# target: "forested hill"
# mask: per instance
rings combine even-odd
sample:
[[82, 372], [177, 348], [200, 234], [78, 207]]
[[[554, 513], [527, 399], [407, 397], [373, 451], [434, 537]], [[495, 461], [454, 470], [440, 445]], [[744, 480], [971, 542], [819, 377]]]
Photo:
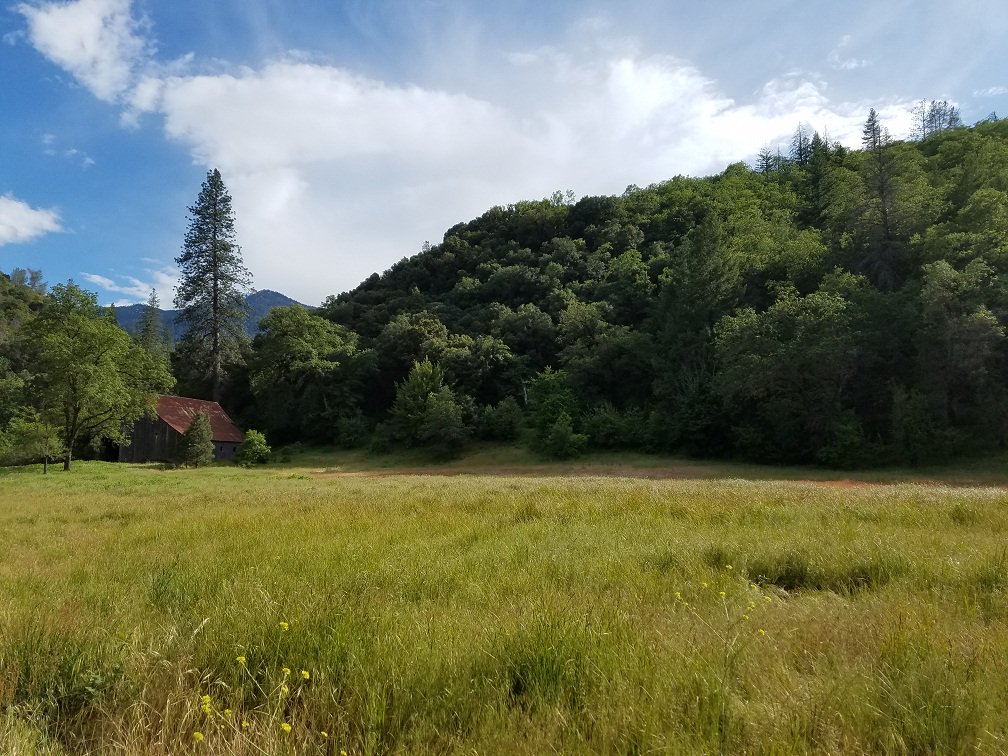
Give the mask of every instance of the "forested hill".
[[[586, 448], [636, 448], [835, 465], [935, 460], [1005, 444], [1008, 422], [1008, 121], [992, 119], [970, 128], [936, 128], [914, 141], [892, 141], [873, 112], [865, 123], [863, 149], [850, 150], [799, 129], [787, 156], [764, 151], [756, 166], [736, 164], [708, 178], [679, 178], [612, 196], [521, 201], [447, 230], [444, 240], [311, 311], [269, 291], [252, 295], [267, 311], [253, 340], [221, 353], [221, 401], [247, 427], [265, 431], [271, 442], [366, 444], [379, 449], [405, 445], [448, 456], [473, 438], [518, 440], [552, 456], [571, 456]], [[205, 345], [194, 339], [178, 342], [169, 357], [155, 325], [130, 340], [98, 305], [96, 296], [69, 283], [47, 290], [36, 270], [0, 277], [0, 460], [8, 450], [85, 449], [99, 438], [120, 438], [151, 392], [172, 390], [185, 396], [211, 397]], [[56, 434], [53, 408], [67, 408], [65, 374], [72, 369], [103, 382], [76, 397], [91, 420]]]
[[[763, 153], [756, 167], [737, 164], [710, 178], [677, 178], [644, 188], [630, 186], [622, 195], [518, 202], [447, 230], [444, 240], [337, 297], [330, 297], [318, 314], [341, 327], [318, 325], [316, 357], [329, 354], [332, 371], [284, 376], [277, 361], [285, 346], [282, 321], [258, 340], [251, 372], [263, 423], [281, 436], [330, 440], [386, 417], [389, 437], [406, 443], [420, 431], [405, 429], [393, 403], [415, 361], [429, 360], [430, 386], [446, 388], [462, 417], [461, 433], [482, 433], [501, 400], [530, 398], [529, 419], [542, 441], [553, 431], [574, 444], [678, 449], [779, 460], [854, 464], [873, 459], [921, 459], [1003, 442], [1008, 421], [1008, 120], [942, 131], [913, 142], [892, 141], [873, 113], [865, 125], [864, 149], [850, 150], [799, 129], [788, 156]], [[288, 398], [285, 380], [298, 389]]]
[[[275, 307], [298, 305], [297, 301], [278, 292], [270, 290], [260, 290], [247, 295], [246, 299], [249, 309], [249, 314], [245, 322], [245, 330], [250, 338], [256, 334], [259, 321]], [[137, 304], [116, 308], [117, 323], [128, 333], [136, 333], [147, 305]], [[180, 322], [176, 322], [177, 310], [162, 310], [158, 309], [159, 319], [162, 326], [170, 331], [173, 342], [180, 341], [186, 326]]]

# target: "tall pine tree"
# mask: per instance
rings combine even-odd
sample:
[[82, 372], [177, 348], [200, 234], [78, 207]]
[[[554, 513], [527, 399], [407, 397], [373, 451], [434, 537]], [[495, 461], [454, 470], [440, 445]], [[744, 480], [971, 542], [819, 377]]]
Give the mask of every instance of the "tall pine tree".
[[189, 208], [190, 223], [185, 237], [182, 254], [175, 260], [180, 268], [180, 282], [176, 290], [175, 307], [180, 310], [178, 317], [187, 327], [184, 339], [200, 345], [198, 357], [202, 369], [210, 380], [212, 399], [220, 402], [226, 363], [238, 357], [240, 345], [245, 338], [244, 322], [248, 311], [245, 296], [251, 287], [251, 273], [243, 266], [239, 246], [236, 241], [235, 220], [231, 200], [218, 169], [207, 173], [195, 205]]
[[162, 326], [161, 319], [160, 302], [156, 291], [152, 289], [141, 314], [134, 339], [137, 344], [155, 360], [160, 364], [169, 367], [170, 336]]

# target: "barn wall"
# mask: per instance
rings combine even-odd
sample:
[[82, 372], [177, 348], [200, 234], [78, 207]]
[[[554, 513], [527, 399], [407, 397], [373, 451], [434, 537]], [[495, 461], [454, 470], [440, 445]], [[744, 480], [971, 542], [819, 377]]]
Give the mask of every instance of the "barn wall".
[[[152, 419], [145, 417], [139, 420], [135, 426], [129, 444], [120, 446], [119, 455], [119, 462], [146, 462], [157, 461], [166, 462], [175, 459], [183, 437], [161, 419]], [[238, 446], [236, 442], [214, 441], [214, 460], [228, 460], [233, 459]]]
[[143, 417], [135, 425], [129, 444], [120, 447], [119, 461], [126, 462], [170, 461], [175, 455], [182, 437], [162, 420]]
[[233, 459], [238, 446], [238, 444], [234, 442], [218, 442], [214, 442], [214, 456], [215, 460], [226, 460]]

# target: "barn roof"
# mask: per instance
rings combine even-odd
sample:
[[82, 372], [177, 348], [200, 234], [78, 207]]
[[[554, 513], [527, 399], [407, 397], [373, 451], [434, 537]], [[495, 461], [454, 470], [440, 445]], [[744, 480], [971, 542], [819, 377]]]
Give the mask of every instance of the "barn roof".
[[159, 395], [156, 408], [157, 415], [176, 431], [183, 434], [187, 431], [197, 413], [201, 411], [207, 414], [211, 425], [213, 442], [232, 442], [239, 443], [244, 440], [244, 435], [234, 424], [217, 402], [167, 395]]

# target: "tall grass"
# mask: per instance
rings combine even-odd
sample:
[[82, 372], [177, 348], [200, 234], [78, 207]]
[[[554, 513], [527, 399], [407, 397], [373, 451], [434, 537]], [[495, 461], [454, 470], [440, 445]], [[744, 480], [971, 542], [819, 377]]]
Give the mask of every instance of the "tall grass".
[[302, 468], [163, 470], [87, 462], [69, 475], [0, 471], [0, 532], [8, 552], [0, 566], [0, 744], [11, 753], [514, 753], [570, 752], [955, 753], [1008, 751], [1008, 558], [1004, 547], [1008, 498], [1002, 490], [905, 485], [842, 489], [778, 482], [455, 476], [322, 477]]

